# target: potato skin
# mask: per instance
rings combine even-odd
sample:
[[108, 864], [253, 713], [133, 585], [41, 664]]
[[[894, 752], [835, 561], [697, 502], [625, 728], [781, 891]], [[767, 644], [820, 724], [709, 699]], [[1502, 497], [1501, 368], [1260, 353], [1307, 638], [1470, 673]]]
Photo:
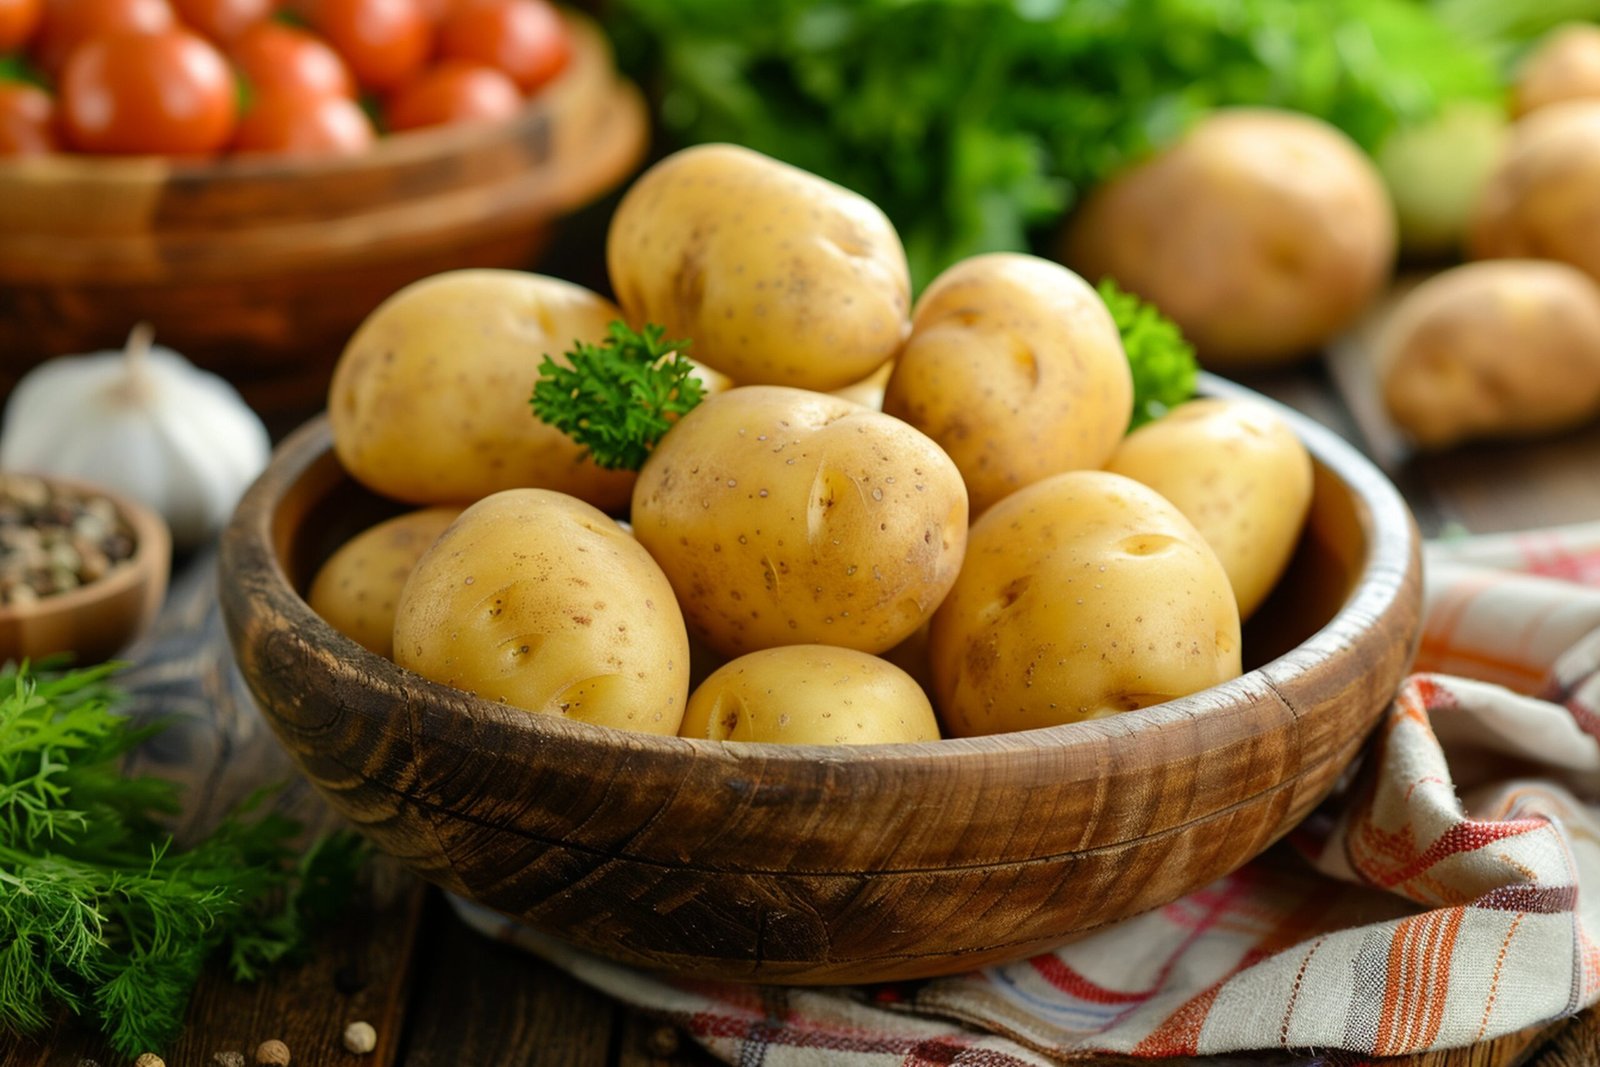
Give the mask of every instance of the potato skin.
[[972, 513], [977, 515], [1014, 490], [1061, 471], [1100, 467], [1117, 446], [1129, 423], [1133, 398], [1131, 374], [1116, 325], [1101, 299], [1082, 278], [1061, 266], [1029, 255], [999, 253], [972, 257], [954, 265], [935, 279], [917, 302], [911, 334], [897, 361], [884, 395], [883, 408], [932, 437], [953, 458], [967, 486]]
[[895, 645], [927, 619], [956, 578], [967, 537], [967, 497], [957, 469], [932, 441], [897, 419], [829, 395], [769, 386], [741, 387], [702, 402], [665, 436], [640, 473], [631, 510], [635, 534], [671, 580], [691, 631], [716, 652], [729, 656], [781, 645], [817, 643], [878, 653]]
[[937, 705], [948, 736], [968, 736], [1035, 728], [1106, 716], [1155, 704], [1209, 687], [1240, 674], [1241, 649], [1238, 610], [1222, 564], [1187, 519], [1155, 491], [1117, 474], [1078, 470], [1047, 478], [1000, 501], [972, 526], [966, 560], [954, 588], [934, 616], [929, 642]]
[[579, 721], [658, 734], [676, 734], [686, 705], [689, 672], [687, 635], [669, 584], [646, 551], [610, 518], [583, 502], [548, 490], [524, 489], [498, 492], [467, 509], [420, 560], [402, 593], [395, 626], [395, 663], [435, 681], [526, 710], [563, 715]]
[[792, 645], [749, 653], [724, 665], [692, 693], [680, 732], [682, 736], [714, 740], [800, 744], [865, 744], [938, 740], [938, 725], [926, 694], [903, 670], [877, 657], [853, 650], [819, 645]]
[[863, 197], [823, 179], [742, 147], [714, 144], [684, 149], [655, 164], [628, 190], [613, 217], [607, 240], [608, 273], [631, 323], [661, 323], [669, 338], [691, 338], [691, 356], [742, 384], [780, 384], [824, 391], [843, 387], [867, 377], [894, 354], [905, 336], [911, 291], [906, 258], [897, 234], [881, 211]]
[[1582, 271], [1558, 262], [1530, 260], [1493, 260], [1457, 267], [1426, 280], [1401, 301], [1379, 335], [1375, 355], [1384, 402], [1393, 420], [1423, 448], [1444, 448], [1472, 438], [1533, 436], [1577, 425], [1600, 414], [1600, 288]]
[[1365, 154], [1337, 129], [1313, 117], [1267, 109], [1228, 109], [1207, 116], [1173, 147], [1098, 186], [1088, 197], [1067, 231], [1064, 260], [1090, 280], [1108, 276], [1151, 302], [1180, 326], [1208, 367], [1235, 368], [1286, 363], [1339, 333], [1370, 303], [1388, 277], [1396, 246], [1395, 220], [1382, 180]]
[[1468, 234], [1468, 249], [1472, 258], [1550, 259], [1570, 263], [1600, 282], [1600, 174], [1600, 100], [1576, 100], [1543, 107], [1513, 125], [1499, 166], [1493, 171], [1476, 205]]
[[372, 313], [352, 337], [336, 368], [329, 395], [329, 415], [337, 454], [345, 469], [370, 489], [406, 502], [467, 504], [499, 490], [520, 487], [543, 487], [574, 495], [607, 510], [621, 509], [631, 493], [632, 472], [604, 471], [585, 458], [579, 446], [532, 414], [529, 401], [543, 352], [560, 359], [576, 338], [598, 342], [621, 313], [610, 301], [571, 283], [516, 271], [464, 270], [435, 275], [400, 290]]
[[1600, 28], [1590, 23], [1575, 22], [1559, 27], [1547, 35], [1523, 63], [1512, 89], [1511, 108], [1513, 116], [1520, 117], [1540, 108], [1569, 100], [1600, 98]]
[[1189, 519], [1216, 554], [1230, 580], [1242, 618], [1248, 618], [1273, 589], [1294, 551], [1313, 495], [1313, 466], [1308, 452], [1287, 424], [1265, 405], [1245, 400], [1208, 398], [1188, 402], [1127, 435], [1105, 469], [1131, 478], [1157, 491]]
[[420, 557], [461, 512], [460, 507], [442, 506], [409, 512], [375, 525], [351, 538], [331, 555], [316, 574], [308, 594], [308, 605], [335, 629], [382, 657], [392, 658], [394, 624], [400, 592]]

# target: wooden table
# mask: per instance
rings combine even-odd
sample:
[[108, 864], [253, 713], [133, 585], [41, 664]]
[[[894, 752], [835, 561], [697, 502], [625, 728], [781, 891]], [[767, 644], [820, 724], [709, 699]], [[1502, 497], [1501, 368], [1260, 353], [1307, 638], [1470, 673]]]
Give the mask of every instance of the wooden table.
[[[255, 986], [236, 986], [217, 973], [206, 980], [192, 1002], [187, 1033], [165, 1058], [170, 1067], [210, 1067], [219, 1051], [251, 1053], [261, 1040], [278, 1036], [292, 1048], [296, 1063], [321, 1067], [493, 1067], [528, 1064], [579, 1067], [701, 1065], [713, 1062], [672, 1028], [621, 1007], [544, 963], [474, 935], [451, 914], [440, 896], [391, 866], [377, 865], [369, 899], [319, 942], [311, 959]], [[1600, 518], [1600, 426], [1553, 441], [1511, 447], [1487, 446], [1419, 460], [1407, 460], [1373, 402], [1360, 351], [1336, 350], [1325, 362], [1248, 383], [1300, 408], [1366, 448], [1396, 478], [1427, 534], [1461, 526], [1476, 533]], [[196, 780], [195, 794], [209, 810], [240, 796], [256, 780], [289, 774], [285, 758], [244, 701], [221, 642], [207, 558], [190, 563], [157, 634], [143, 652], [152, 662], [128, 680], [155, 694], [147, 709], [179, 714], [180, 724], [141, 757], [145, 765]], [[1600, 1063], [1599, 1008], [1579, 1017], [1467, 1049], [1390, 1061], [1415, 1067], [1576, 1067]], [[0, 1064], [74, 1067], [86, 1058], [106, 1067], [123, 1063], [81, 1029], [66, 1021], [43, 1042], [0, 1042]], [[1182, 1061], [1190, 1067], [1237, 1067], [1244, 1064], [1347, 1065], [1368, 1062], [1362, 1057], [1337, 1053], [1311, 1057], [1265, 1054]], [[344, 1024], [362, 1018], [377, 1028], [379, 1048], [369, 1057], [350, 1056], [339, 1044]], [[321, 803], [299, 782], [286, 795], [289, 806], [316, 816]], [[1108, 1058], [1096, 1064], [1144, 1062]]]

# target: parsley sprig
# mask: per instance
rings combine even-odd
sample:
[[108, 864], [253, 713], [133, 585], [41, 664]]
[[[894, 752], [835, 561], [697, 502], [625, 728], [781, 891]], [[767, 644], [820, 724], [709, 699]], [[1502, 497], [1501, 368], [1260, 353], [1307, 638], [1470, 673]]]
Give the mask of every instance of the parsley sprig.
[[638, 332], [619, 320], [611, 324], [608, 337], [598, 344], [576, 341], [566, 357], [570, 365], [564, 366], [545, 354], [531, 400], [535, 415], [585, 447], [598, 465], [605, 468], [639, 470], [653, 447], [678, 419], [698, 404], [705, 394], [702, 382], [693, 375], [696, 366], [683, 355], [689, 341], [664, 341], [664, 327], [647, 324]]
[[1194, 396], [1198, 370], [1194, 350], [1176, 325], [1154, 306], [1119, 288], [1110, 278], [1099, 282], [1098, 291], [1118, 328], [1133, 377], [1134, 403], [1129, 429], [1134, 429], [1165, 414], [1170, 409]]
[[325, 915], [348, 897], [362, 853], [352, 834], [325, 836], [297, 859], [289, 844], [302, 828], [287, 817], [258, 811], [269, 791], [252, 796], [208, 837], [186, 849], [177, 848], [162, 823], [178, 809], [178, 785], [153, 777], [125, 777], [120, 766], [123, 755], [161, 728], [137, 726], [117, 711], [119, 700], [109, 681], [113, 666], [51, 674], [10, 667], [0, 670], [0, 1029], [33, 1034], [50, 1025], [59, 1006], [92, 1020], [122, 1055], [158, 1049], [179, 1031], [191, 992], [211, 954], [222, 948], [233, 976], [249, 980], [302, 946], [308, 920]]

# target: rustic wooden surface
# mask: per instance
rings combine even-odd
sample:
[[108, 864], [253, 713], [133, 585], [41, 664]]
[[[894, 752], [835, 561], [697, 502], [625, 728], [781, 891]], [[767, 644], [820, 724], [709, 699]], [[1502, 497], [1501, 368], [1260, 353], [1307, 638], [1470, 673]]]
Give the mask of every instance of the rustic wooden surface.
[[[174, 1067], [210, 1067], [215, 1052], [240, 1049], [276, 1035], [290, 1041], [299, 1064], [363, 1067], [546, 1064], [562, 1067], [703, 1067], [712, 1061], [669, 1028], [607, 1000], [548, 965], [470, 933], [435, 894], [401, 880], [383, 882], [373, 890], [373, 903], [321, 939], [311, 960], [258, 985], [238, 987], [214, 975], [194, 1001], [184, 1045], [166, 1061]], [[166, 700], [158, 683], [148, 704], [176, 714], [178, 723], [161, 747], [144, 755], [153, 767], [205, 767], [200, 787], [217, 805], [242, 795], [251, 780], [284, 774], [288, 761], [253, 714], [239, 705], [237, 684], [221, 654], [216, 609], [200, 584], [207, 561], [200, 561], [175, 588], [164, 646], [153, 665], [139, 668], [172, 687]], [[1387, 461], [1428, 534], [1460, 525], [1477, 532], [1600, 519], [1600, 480], [1593, 477], [1600, 451], [1600, 426], [1549, 442], [1512, 448], [1484, 448], [1418, 460], [1396, 454]], [[1600, 1009], [1575, 1018], [1465, 1049], [1381, 1062], [1399, 1067], [1589, 1067], [1600, 1062]], [[1367, 430], [1324, 367], [1316, 366], [1250, 383], [1296, 406], [1358, 443], [1368, 444]], [[76, 1067], [86, 1056], [107, 1067], [122, 1063], [76, 1029], [66, 1025], [44, 1042], [0, 1044], [0, 1064]], [[1175, 1067], [1351, 1067], [1371, 1061], [1347, 1054], [1300, 1056], [1263, 1054], [1171, 1061]], [[339, 1048], [340, 1024], [361, 1015], [375, 1022], [382, 1042], [376, 1055], [357, 1059]], [[289, 797], [304, 812], [319, 810], [315, 798], [298, 782]], [[1103, 1058], [1095, 1067], [1150, 1062]], [[198, 694], [191, 681], [197, 675], [205, 681]]]

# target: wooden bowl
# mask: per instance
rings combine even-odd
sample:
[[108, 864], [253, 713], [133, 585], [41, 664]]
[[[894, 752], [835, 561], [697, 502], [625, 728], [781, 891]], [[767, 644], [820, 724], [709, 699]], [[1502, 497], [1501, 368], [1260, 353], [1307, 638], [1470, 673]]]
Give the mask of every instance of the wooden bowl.
[[556, 219], [617, 185], [642, 160], [647, 134], [646, 112], [638, 90], [617, 78], [605, 41], [587, 20], [572, 16], [575, 50], [571, 66], [509, 122], [428, 130], [383, 139], [367, 153], [335, 159], [229, 158], [207, 163], [65, 155], [0, 162], [0, 395], [34, 364], [53, 355], [119, 348], [135, 322], [151, 321], [158, 340], [232, 381], [262, 412], [311, 412], [321, 407], [333, 365], [353, 329], [384, 298], [414, 280], [455, 267], [530, 267]]
[[0, 662], [41, 659], [58, 653], [73, 652], [75, 665], [87, 665], [106, 661], [140, 634], [152, 622], [162, 603], [167, 586], [172, 548], [166, 522], [149, 508], [98, 485], [52, 476], [38, 475], [50, 485], [108, 499], [132, 531], [135, 544], [133, 556], [100, 579], [67, 592], [46, 596], [28, 605], [0, 605]]
[[[1351, 447], [1309, 419], [1284, 411], [1316, 458], [1312, 514], [1288, 576], [1245, 634], [1252, 669], [1238, 679], [1180, 700], [1103, 720], [983, 738], [900, 745], [792, 747], [690, 740], [617, 731], [499, 706], [408, 673], [331, 630], [301, 598], [316, 565], [346, 536], [396, 510], [354, 484], [334, 459], [326, 420], [316, 420], [287, 441], [241, 505], [222, 542], [222, 609], [244, 676], [267, 718], [308, 777], [383, 850], [435, 883], [586, 949], [638, 966], [709, 978], [818, 983], [911, 979], [1024, 957], [1171, 900], [1241, 866], [1299, 822], [1331, 790], [1390, 700], [1410, 659], [1419, 626], [1420, 572], [1416, 527], [1395, 488]], [[1209, 393], [1245, 392], [1211, 379]]]

